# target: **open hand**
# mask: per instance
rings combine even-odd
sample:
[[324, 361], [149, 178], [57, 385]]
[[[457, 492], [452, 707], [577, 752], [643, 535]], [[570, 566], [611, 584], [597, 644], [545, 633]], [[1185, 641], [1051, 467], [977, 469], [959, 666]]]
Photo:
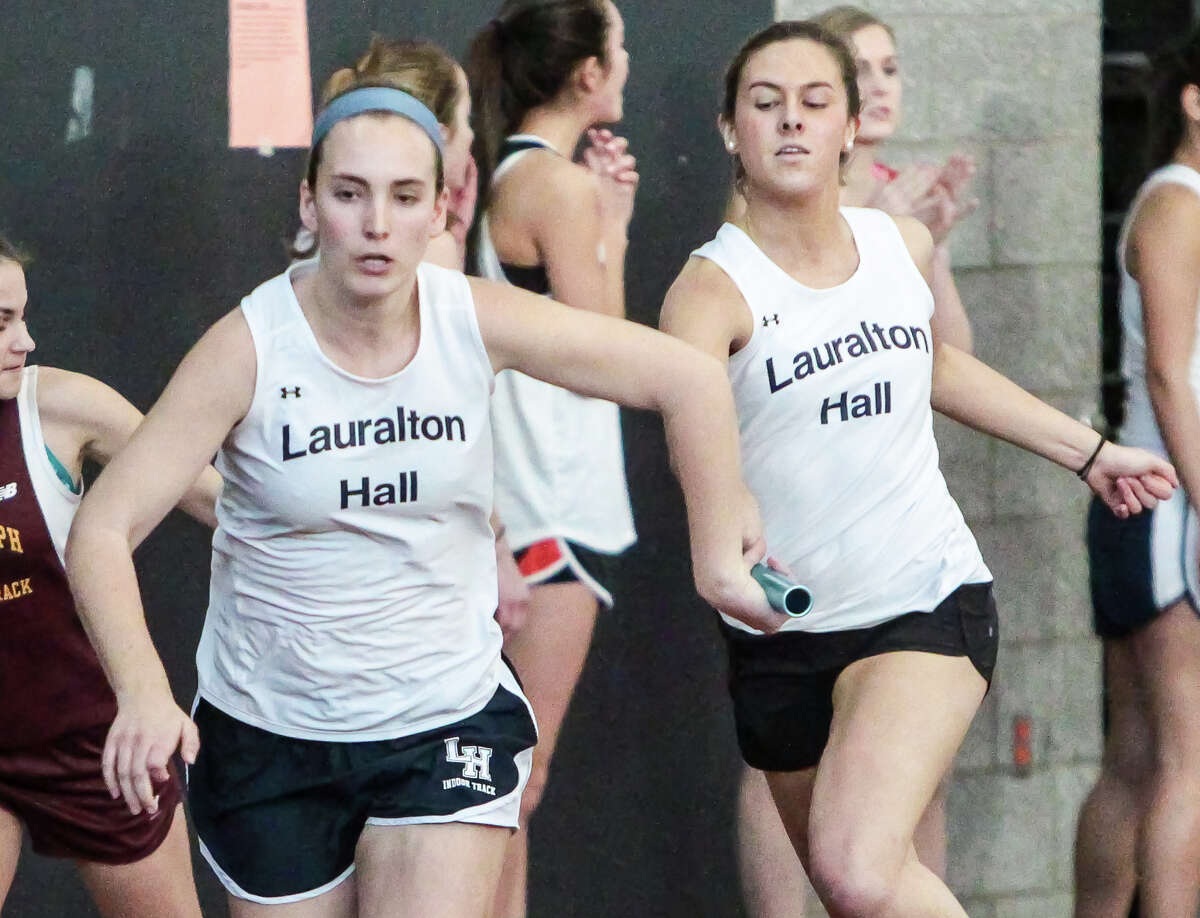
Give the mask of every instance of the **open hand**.
[[169, 777], [168, 762], [177, 749], [188, 764], [194, 764], [200, 745], [197, 728], [190, 718], [175, 703], [168, 693], [162, 696], [123, 698], [118, 699], [118, 713], [108, 733], [101, 761], [103, 778], [113, 800], [123, 796], [131, 813], [138, 814], [144, 811], [154, 815], [158, 810], [158, 797], [153, 788], [153, 782], [164, 783]]

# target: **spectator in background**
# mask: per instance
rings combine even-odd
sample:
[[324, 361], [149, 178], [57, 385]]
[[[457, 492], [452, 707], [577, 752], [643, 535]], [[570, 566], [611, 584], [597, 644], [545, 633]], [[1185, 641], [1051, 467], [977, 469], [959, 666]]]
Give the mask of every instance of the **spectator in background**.
[[[597, 127], [621, 120], [628, 64], [621, 13], [609, 0], [508, 0], [474, 38], [467, 58], [483, 212], [472, 235], [473, 267], [481, 276], [553, 298], [574, 308], [625, 317], [625, 254], [639, 176], [623, 139]], [[611, 581], [614, 558], [635, 542], [635, 533], [626, 480], [618, 408], [608, 401], [579, 395], [517, 371], [498, 374], [491, 416], [496, 449], [496, 507], [531, 593], [527, 626], [506, 636], [504, 651], [519, 672], [538, 721], [539, 739], [522, 804], [522, 827], [509, 844], [495, 918], [521, 918], [526, 914], [527, 826], [542, 798], [558, 736], [587, 657], [599, 608], [612, 608]], [[584, 137], [590, 142], [580, 164], [573, 156]]]
[[1197, 30], [1177, 49], [1161, 56], [1155, 65], [1154, 126], [1150, 139], [1154, 168], [1132, 203], [1117, 246], [1121, 280], [1120, 311], [1123, 334], [1122, 370], [1129, 384], [1122, 440], [1173, 459], [1184, 488], [1137, 521], [1118, 521], [1103, 506], [1091, 506], [1088, 536], [1095, 629], [1104, 642], [1108, 731], [1099, 778], [1081, 809], [1076, 844], [1076, 918], [1126, 918], [1136, 889], [1143, 918], [1189, 918], [1196, 914], [1200, 896], [1200, 630], [1197, 579], [1196, 508], [1200, 493], [1200, 329], [1197, 318], [1200, 295], [1200, 34]]

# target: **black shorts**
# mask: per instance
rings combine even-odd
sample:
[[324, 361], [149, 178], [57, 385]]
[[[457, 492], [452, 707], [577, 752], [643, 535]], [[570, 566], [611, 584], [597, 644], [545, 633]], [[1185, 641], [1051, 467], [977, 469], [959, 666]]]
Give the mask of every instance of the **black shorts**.
[[583, 584], [594, 593], [605, 608], [612, 609], [613, 598], [606, 585], [611, 582], [615, 560], [619, 555], [596, 552], [578, 543], [560, 538], [547, 538], [515, 550], [514, 557], [527, 584], [533, 586], [549, 584], [578, 582]]
[[482, 711], [446, 727], [391, 740], [355, 742], [328, 742], [286, 737], [245, 724], [200, 699], [193, 716], [201, 736], [201, 752], [188, 774], [189, 802], [203, 854], [231, 895], [260, 903], [279, 904], [315, 897], [337, 886], [353, 872], [355, 848], [364, 826], [462, 822], [516, 828], [521, 795], [530, 773], [536, 730], [531, 710], [514, 682], [500, 686]]
[[1168, 501], [1125, 520], [1117, 519], [1098, 497], [1093, 499], [1088, 516], [1087, 537], [1094, 630], [1100, 637], [1112, 639], [1125, 637], [1152, 621], [1167, 607], [1187, 597], [1197, 609], [1197, 559], [1196, 518], [1180, 488]]
[[816, 766], [828, 741], [833, 715], [833, 688], [842, 671], [858, 660], [888, 652], [919, 651], [951, 656], [966, 656], [990, 685], [996, 661], [999, 633], [991, 582], [966, 584], [958, 588], [931, 612], [910, 612], [873, 627], [829, 632], [788, 631], [767, 635], [750, 634], [720, 622], [728, 648], [730, 668], [729, 682], [739, 745], [746, 764], [764, 771], [796, 771]]
[[34, 851], [42, 855], [109, 864], [125, 864], [139, 861], [156, 851], [169, 832], [182, 792], [173, 765], [167, 782], [154, 782], [153, 788], [160, 798], [157, 813], [130, 814], [123, 798], [111, 798], [101, 772], [102, 754], [110, 723], [72, 731], [34, 746], [0, 750], [0, 806], [13, 812], [27, 827]]

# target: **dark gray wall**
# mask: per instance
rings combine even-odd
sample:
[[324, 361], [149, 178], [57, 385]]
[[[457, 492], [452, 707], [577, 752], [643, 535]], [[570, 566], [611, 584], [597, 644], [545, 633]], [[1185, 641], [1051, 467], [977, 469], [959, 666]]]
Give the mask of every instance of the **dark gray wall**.
[[[28, 320], [39, 345], [36, 361], [91, 373], [115, 386], [145, 410], [191, 342], [245, 292], [284, 266], [283, 241], [295, 225], [295, 195], [304, 152], [286, 149], [269, 158], [226, 148], [226, 4], [218, 0], [121, 4], [50, 1], [31, 6], [4, 1], [0, 42], [0, 227], [34, 251]], [[724, 684], [724, 665], [711, 614], [693, 597], [677, 489], [666, 468], [658, 418], [627, 416], [625, 438], [640, 537], [615, 586], [619, 606], [600, 621], [592, 654], [564, 731], [550, 789], [534, 827], [531, 916], [728, 916], [740, 914], [731, 831], [737, 760]], [[632, 62], [624, 125], [643, 174], [629, 257], [630, 316], [652, 324], [666, 288], [692, 248], [711, 237], [723, 206], [727, 166], [713, 127], [722, 68], [744, 36], [772, 19], [768, 0], [628, 0], [622, 5]], [[139, 557], [151, 626], [181, 700], [195, 688], [192, 658], [205, 604], [208, 560], [205, 534], [187, 520], [172, 519], [145, 545]], [[457, 54], [499, 3], [416, 4], [397, 0], [309, 0], [314, 85], [361, 50], [371, 32], [434, 38]], [[10, 917], [93, 914], [69, 866], [25, 854], [5, 915]], [[80, 64], [96, 70], [96, 118], [93, 138], [65, 145], [71, 73]], [[204, 864], [196, 864], [206, 914], [224, 915], [221, 892]]]

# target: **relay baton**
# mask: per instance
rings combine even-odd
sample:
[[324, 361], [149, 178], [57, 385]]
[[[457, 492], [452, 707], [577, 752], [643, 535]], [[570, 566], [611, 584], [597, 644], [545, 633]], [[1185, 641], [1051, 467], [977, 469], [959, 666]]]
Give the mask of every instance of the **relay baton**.
[[812, 609], [813, 597], [809, 589], [792, 581], [781, 572], [759, 561], [750, 570], [751, 575], [763, 589], [770, 605], [776, 610], [794, 617], [802, 617]]

